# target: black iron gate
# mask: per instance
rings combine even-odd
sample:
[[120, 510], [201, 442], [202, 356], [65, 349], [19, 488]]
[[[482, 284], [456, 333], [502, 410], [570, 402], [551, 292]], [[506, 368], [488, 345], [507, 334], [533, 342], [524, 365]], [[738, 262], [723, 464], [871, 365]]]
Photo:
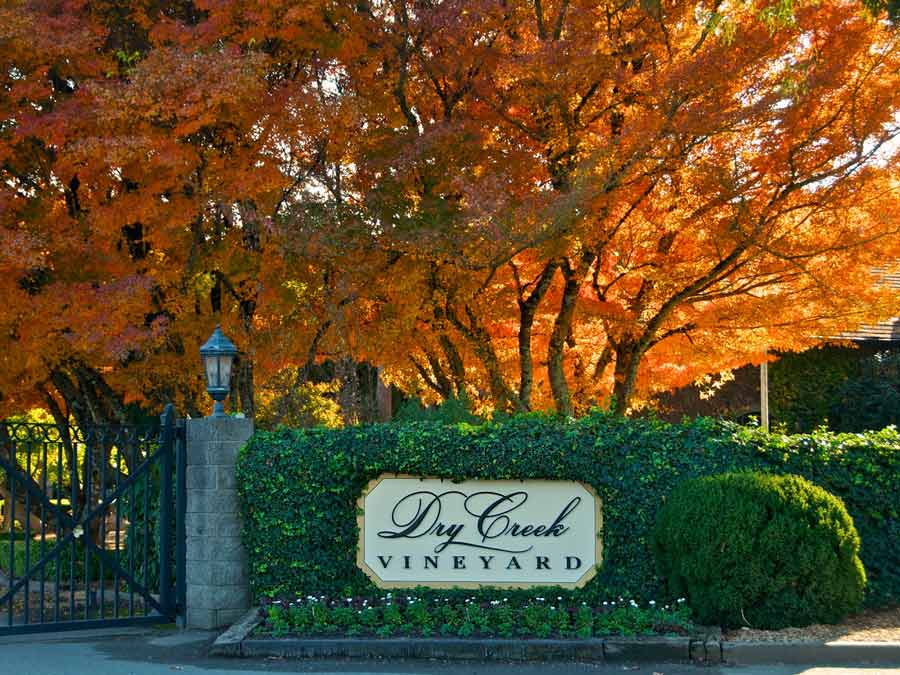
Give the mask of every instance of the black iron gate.
[[156, 623], [174, 620], [184, 606], [184, 428], [177, 422], [170, 404], [156, 429], [120, 426], [84, 429], [29, 422], [0, 422], [0, 635], [18, 633], [100, 627], [137, 623]]

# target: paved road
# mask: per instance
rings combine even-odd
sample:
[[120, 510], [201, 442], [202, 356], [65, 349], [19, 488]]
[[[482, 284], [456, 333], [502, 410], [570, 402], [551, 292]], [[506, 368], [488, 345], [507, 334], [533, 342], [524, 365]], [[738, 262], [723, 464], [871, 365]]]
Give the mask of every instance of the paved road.
[[205, 651], [213, 634], [156, 629], [151, 631], [137, 630], [112, 635], [84, 634], [58, 634], [24, 637], [0, 638], [0, 675], [171, 675], [178, 672], [187, 675], [231, 675], [290, 672], [312, 675], [551, 675], [892, 675], [900, 675], [900, 668], [834, 668], [803, 666], [728, 667], [712, 668], [683, 665], [599, 666], [584, 664], [480, 664], [437, 662], [387, 662], [333, 661], [325, 662], [293, 661], [278, 659], [253, 660], [206, 658]]

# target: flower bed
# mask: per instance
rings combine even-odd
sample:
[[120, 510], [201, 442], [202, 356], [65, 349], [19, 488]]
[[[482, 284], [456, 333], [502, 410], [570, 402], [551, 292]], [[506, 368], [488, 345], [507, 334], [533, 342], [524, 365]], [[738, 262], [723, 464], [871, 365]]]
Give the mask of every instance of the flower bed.
[[403, 593], [371, 597], [344, 597], [308, 596], [291, 600], [268, 601], [261, 609], [263, 620], [255, 634], [280, 637], [290, 634], [302, 636], [426, 637], [587, 638], [611, 636], [686, 635], [691, 632], [690, 610], [683, 598], [672, 604], [658, 604], [652, 601], [642, 605], [620, 598], [592, 608], [585, 603], [571, 604], [561, 596], [540, 596], [529, 600], [499, 595], [491, 600], [483, 596], [460, 593], [449, 595]]

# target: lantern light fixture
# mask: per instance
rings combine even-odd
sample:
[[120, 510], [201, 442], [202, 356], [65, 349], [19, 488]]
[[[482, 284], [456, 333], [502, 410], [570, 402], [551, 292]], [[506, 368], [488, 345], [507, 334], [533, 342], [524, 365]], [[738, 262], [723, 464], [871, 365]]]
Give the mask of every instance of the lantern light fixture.
[[218, 324], [214, 331], [205, 344], [199, 350], [203, 362], [207, 385], [207, 391], [215, 402], [212, 417], [226, 417], [223, 402], [227, 397], [230, 391], [230, 383], [233, 361], [238, 352], [237, 347], [221, 332], [221, 328]]

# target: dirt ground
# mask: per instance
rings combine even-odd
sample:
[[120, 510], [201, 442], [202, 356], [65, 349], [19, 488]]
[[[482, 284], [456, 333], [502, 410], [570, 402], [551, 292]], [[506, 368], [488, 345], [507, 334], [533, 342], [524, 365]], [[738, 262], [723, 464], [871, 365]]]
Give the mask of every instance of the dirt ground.
[[836, 625], [817, 624], [802, 628], [787, 628], [775, 631], [758, 630], [747, 628], [725, 631], [724, 638], [729, 641], [769, 641], [773, 642], [792, 641], [810, 641], [895, 642], [900, 642], [900, 607], [877, 610], [868, 610], [853, 616]]

